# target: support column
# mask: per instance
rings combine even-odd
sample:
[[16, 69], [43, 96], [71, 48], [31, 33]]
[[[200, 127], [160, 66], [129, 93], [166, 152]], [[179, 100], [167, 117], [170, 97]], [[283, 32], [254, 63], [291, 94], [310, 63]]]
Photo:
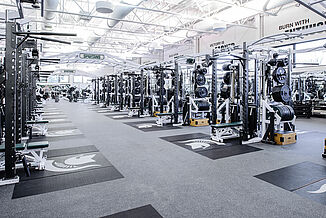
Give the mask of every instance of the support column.
[[140, 92], [140, 115], [144, 115], [144, 72], [142, 68], [141, 71], [141, 77]]
[[215, 60], [213, 60], [212, 65], [212, 97], [211, 101], [212, 105], [211, 110], [211, 122], [212, 124], [216, 124], [217, 116], [217, 61]]
[[16, 23], [7, 21], [6, 24], [6, 48], [5, 59], [6, 57], [5, 66], [6, 71], [5, 100], [5, 175], [6, 179], [12, 179], [16, 176], [15, 161], [16, 149], [15, 151], [16, 137], [16, 81], [15, 56], [16, 40], [16, 36], [12, 33], [16, 31]]
[[178, 120], [179, 104], [179, 66], [177, 62], [175, 62], [174, 79], [173, 77], [174, 83], [174, 123], [177, 124], [178, 124]]
[[246, 43], [245, 41], [243, 44], [243, 59], [242, 84], [243, 84], [242, 87], [243, 88], [242, 93], [242, 112], [243, 132], [243, 140], [248, 140], [249, 130], [249, 120], [248, 116], [249, 112], [248, 100], [249, 88], [249, 78], [248, 53]]

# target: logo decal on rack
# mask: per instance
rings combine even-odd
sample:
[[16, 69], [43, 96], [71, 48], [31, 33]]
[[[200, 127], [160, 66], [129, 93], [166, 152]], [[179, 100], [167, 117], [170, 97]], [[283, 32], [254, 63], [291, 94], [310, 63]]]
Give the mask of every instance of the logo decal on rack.
[[67, 172], [76, 171], [87, 168], [94, 167], [101, 167], [101, 165], [97, 164], [93, 164], [97, 162], [93, 159], [96, 155], [97, 154], [86, 154], [88, 155], [82, 154], [84, 155], [78, 155], [67, 159], [62, 162], [53, 160], [47, 160], [45, 164], [45, 168], [47, 171], [56, 172]]

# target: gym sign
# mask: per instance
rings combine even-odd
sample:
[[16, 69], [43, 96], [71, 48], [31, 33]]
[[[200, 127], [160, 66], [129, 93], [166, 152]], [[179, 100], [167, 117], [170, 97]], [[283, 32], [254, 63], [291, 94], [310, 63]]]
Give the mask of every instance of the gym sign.
[[302, 31], [303, 30], [311, 29], [322, 26], [326, 25], [326, 21], [314, 22], [310, 22], [312, 21], [308, 18], [306, 19], [304, 19], [289, 23], [281, 25], [277, 28], [281, 31], [289, 33], [298, 32]]
[[105, 56], [103, 54], [87, 53], [80, 53], [79, 56], [79, 58], [83, 59], [98, 60], [104, 60]]

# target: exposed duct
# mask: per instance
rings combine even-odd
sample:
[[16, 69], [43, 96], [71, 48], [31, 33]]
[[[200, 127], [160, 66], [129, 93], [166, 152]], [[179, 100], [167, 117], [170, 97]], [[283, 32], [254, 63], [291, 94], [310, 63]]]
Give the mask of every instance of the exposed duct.
[[[138, 6], [145, 0], [135, 0], [136, 4], [133, 4], [127, 7], [128, 1], [121, 1], [126, 4], [123, 5], [116, 5], [112, 14], [111, 13], [111, 18], [119, 19], [123, 19], [136, 7], [134, 6]], [[120, 22], [118, 21], [112, 20], [108, 20], [107, 23], [108, 27], [112, 28], [113, 27], [118, 23]]]
[[[52, 29], [52, 25], [46, 22], [49, 21], [55, 19], [56, 13], [52, 11], [55, 11], [57, 9], [59, 2], [59, 0], [45, 0], [44, 5], [44, 29]], [[49, 10], [51, 11], [48, 11]]]
[[278, 1], [272, 0], [273, 1], [269, 0], [265, 3], [263, 10], [264, 11], [268, 11], [276, 8], [281, 7], [287, 4], [295, 2], [292, 0], [276, 0]]
[[206, 21], [201, 21], [193, 25], [193, 28], [196, 29], [207, 31], [222, 31], [226, 29], [227, 27], [228, 26], [224, 23], [210, 23]]

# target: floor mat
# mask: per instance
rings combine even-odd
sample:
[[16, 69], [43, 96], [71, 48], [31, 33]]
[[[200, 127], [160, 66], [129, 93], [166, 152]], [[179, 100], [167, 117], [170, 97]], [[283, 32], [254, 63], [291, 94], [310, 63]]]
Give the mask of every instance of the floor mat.
[[303, 197], [311, 199], [320, 203], [326, 205], [326, 166], [321, 165], [309, 162], [305, 162], [293, 165], [279, 169], [268, 172], [254, 176], [257, 178], [274, 185], [284, 189], [298, 194]]
[[89, 146], [73, 147], [69, 148], [59, 149], [48, 150], [47, 155], [48, 158], [60, 156], [69, 155], [85, 153], [96, 152], [98, 152], [98, 149], [93, 145], [87, 145]]
[[177, 126], [169, 126], [171, 125], [161, 127], [156, 125], [155, 121], [148, 120], [148, 121], [129, 122], [124, 122], [124, 124], [128, 125], [144, 132], [161, 131], [165, 130], [182, 129], [181, 127]]
[[134, 119], [145, 119], [137, 116], [129, 117], [128, 118], [128, 114], [111, 114], [109, 115], [105, 115], [105, 116], [115, 120], [120, 120], [131, 119], [129, 120]]
[[60, 156], [49, 158], [46, 163], [46, 169], [43, 171], [39, 171], [33, 170], [30, 177], [26, 177], [22, 171], [19, 172], [21, 178], [20, 183], [16, 184], [14, 190], [12, 198], [18, 198], [50, 192], [67, 189], [102, 182], [123, 178], [120, 172], [99, 152], [95, 152], [91, 153], [85, 153], [72, 155]]
[[151, 206], [153, 205], [147, 205], [145, 206], [144, 206], [132, 209], [114, 214], [103, 217], [104, 218], [164, 218]]
[[188, 134], [172, 136], [164, 137], [160, 138], [164, 140], [170, 142], [183, 148], [187, 149], [204, 156], [209, 158], [213, 160], [229, 157], [242, 154], [258, 151], [262, 150], [261, 149], [254, 147], [246, 145], [235, 145], [231, 143], [226, 144], [217, 142], [211, 140], [209, 135], [204, 134], [200, 133], [195, 133], [193, 134]]

